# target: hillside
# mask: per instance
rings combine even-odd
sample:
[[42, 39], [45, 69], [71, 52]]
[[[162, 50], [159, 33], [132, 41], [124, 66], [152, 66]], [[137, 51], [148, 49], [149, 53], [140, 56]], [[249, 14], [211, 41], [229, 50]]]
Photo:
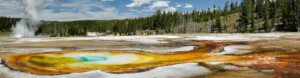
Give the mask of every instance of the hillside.
[[[211, 8], [215, 9], [199, 10], [194, 10], [191, 12], [182, 12], [180, 11], [170, 12], [158, 10], [152, 15], [147, 17], [131, 18], [125, 19], [103, 20], [88, 20], [66, 21], [44, 21], [40, 24], [38, 29], [35, 33], [36, 35], [59, 36], [86, 36], [88, 32], [94, 32], [103, 35], [140, 35], [163, 34], [174, 34], [197, 33], [258, 33], [281, 32], [295, 32], [299, 31], [300, 27], [300, 5], [297, 5], [300, 1], [289, 0], [285, 1], [275, 1], [257, 2], [250, 0], [243, 0], [240, 4], [232, 3], [227, 2], [223, 8], [215, 6]], [[0, 31], [10, 31], [11, 27], [14, 26], [18, 19], [12, 18], [1, 17]]]

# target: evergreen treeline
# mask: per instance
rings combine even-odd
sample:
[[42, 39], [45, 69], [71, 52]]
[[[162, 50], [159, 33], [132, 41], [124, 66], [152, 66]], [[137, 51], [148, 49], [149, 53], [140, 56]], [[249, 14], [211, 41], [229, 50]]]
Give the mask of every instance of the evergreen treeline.
[[[286, 31], [293, 32], [298, 31], [300, 27], [299, 24], [299, 14], [299, 0], [243, 0], [241, 4], [241, 13], [238, 26], [238, 32], [246, 33], [251, 32], [249, 33], [258, 32], [263, 32], [282, 31]], [[258, 23], [264, 23], [262, 24], [256, 24]]]
[[[195, 10], [191, 12], [187, 12], [185, 13], [177, 11], [175, 12], [167, 12], [159, 10], [156, 11], [154, 15], [148, 17], [136, 18], [127, 19], [121, 20], [87, 20], [81, 21], [59, 22], [46, 22], [41, 25], [37, 33], [38, 34], [50, 34], [53, 36], [66, 36], [85, 35], [86, 32], [97, 32], [101, 33], [105, 35], [111, 34], [116, 35], [127, 35], [148, 34], [146, 35], [153, 34], [178, 33], [200, 33], [206, 31], [204, 32], [220, 32], [224, 29], [221, 28], [221, 16], [225, 16], [239, 12], [238, 3], [232, 2], [229, 4], [227, 1], [225, 10], [221, 10], [221, 8], [219, 7], [214, 6], [213, 8], [205, 10], [199, 11]], [[216, 19], [218, 19], [216, 23], [216, 25], [212, 25], [207, 29], [207, 27], [202, 28], [198, 28], [196, 27], [199, 26], [194, 24], [205, 22], [210, 22]], [[212, 29], [211, 31], [207, 31], [205, 30]], [[220, 27], [215, 27], [218, 26]]]
[[17, 18], [4, 17], [0, 17], [0, 33], [1, 31], [4, 32], [10, 32], [12, 26], [13, 26], [21, 19]]
[[[300, 30], [300, 4], [299, 6], [300, 0], [242, 0], [242, 3], [232, 2], [226, 2], [223, 8], [215, 6], [209, 9], [200, 11], [196, 10], [189, 12], [166, 12], [158, 10], [156, 12], [154, 15], [148, 17], [136, 18], [125, 19], [119, 20], [87, 20], [77, 21], [55, 22], [43, 22], [40, 27], [36, 34], [42, 34], [54, 36], [84, 36], [88, 32], [98, 32], [104, 35], [112, 34], [117, 35], [126, 35], [149, 34], [154, 34], [177, 33], [249, 33], [270, 32], [281, 31], [294, 32]], [[7, 18], [1, 17], [0, 22], [1, 27], [0, 31], [8, 31], [15, 23], [18, 19]]]

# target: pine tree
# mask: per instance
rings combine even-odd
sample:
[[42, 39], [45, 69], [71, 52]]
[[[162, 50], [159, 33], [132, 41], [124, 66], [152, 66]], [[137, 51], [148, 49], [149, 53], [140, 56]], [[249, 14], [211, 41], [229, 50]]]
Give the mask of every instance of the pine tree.
[[288, 11], [287, 13], [287, 9], [286, 5], [287, 7], [286, 2], [285, 0], [279, 0], [277, 1], [276, 2], [276, 3], [280, 12], [279, 15], [280, 13], [279, 17], [280, 17], [279, 21], [280, 19], [280, 23], [282, 23], [282, 24], [276, 27], [276, 30], [280, 31], [284, 31], [287, 24], [287, 19], [286, 21], [287, 15]]
[[269, 18], [270, 4], [270, 0], [265, 0], [264, 11], [264, 15], [265, 13], [264, 18], [264, 27], [263, 27], [265, 31], [266, 32], [270, 32], [270, 28], [269, 23], [268, 21], [270, 17]]
[[296, 7], [297, 3], [296, 5], [296, 0], [284, 0], [282, 1], [281, 10], [282, 14], [281, 19], [282, 17], [281, 22], [284, 24], [280, 26], [280, 30], [281, 29], [284, 31], [293, 31], [291, 32], [297, 31], [296, 18], [295, 19], [296, 15]]
[[223, 12], [226, 14], [224, 14], [225, 16], [228, 15], [228, 9], [229, 3], [228, 1], [225, 3], [224, 10]]
[[235, 5], [235, 9], [238, 9], [239, 8], [238, 3], [236, 0]]
[[230, 9], [233, 10], [235, 9], [235, 4], [232, 0], [230, 4]]
[[251, 10], [248, 9], [251, 9], [251, 1], [249, 0], [243, 0], [243, 2], [241, 4], [241, 14], [239, 19], [239, 23], [237, 28], [238, 32], [240, 32], [244, 33], [248, 32], [249, 18], [250, 18]]
[[269, 30], [273, 30], [275, 27], [275, 25], [278, 13], [277, 15], [277, 8], [278, 8], [275, 1], [272, 1], [270, 5], [270, 19], [272, 19], [271, 22], [271, 26]]
[[215, 26], [217, 30], [218, 33], [222, 33], [222, 32], [221, 19], [219, 15], [216, 17], [216, 22]]
[[260, 19], [265, 17], [264, 6], [264, 0], [258, 0], [256, 4], [257, 4], [256, 7], [256, 12], [258, 15], [259, 20]]
[[251, 3], [250, 7], [249, 11], [250, 9], [250, 18], [251, 28], [250, 32], [252, 33], [255, 32], [256, 27], [255, 24], [255, 19], [254, 21], [255, 17], [255, 2], [256, 1], [252, 0], [249, 2]]
[[297, 29], [299, 33], [300, 31], [300, 0], [296, 0], [296, 5], [297, 3], [296, 7], [297, 5], [296, 10], [296, 15], [297, 25]]
[[[227, 27], [226, 23], [228, 19], [229, 12], [228, 11], [229, 2], [227, 1], [224, 8], [224, 19], [225, 21], [224, 26], [225, 30], [224, 28], [225, 32], [227, 32], [227, 28], [226, 25]], [[221, 23], [221, 20], [220, 21]]]
[[298, 23], [297, 25], [298, 21], [297, 23], [297, 18], [294, 17], [297, 17], [298, 12], [297, 14], [297, 6], [298, 8], [299, 4], [297, 4], [299, 0], [291, 0], [291, 4], [292, 8], [291, 6], [292, 13], [291, 16], [292, 20], [291, 27], [292, 25], [292, 30], [290, 31], [295, 32], [298, 30]]

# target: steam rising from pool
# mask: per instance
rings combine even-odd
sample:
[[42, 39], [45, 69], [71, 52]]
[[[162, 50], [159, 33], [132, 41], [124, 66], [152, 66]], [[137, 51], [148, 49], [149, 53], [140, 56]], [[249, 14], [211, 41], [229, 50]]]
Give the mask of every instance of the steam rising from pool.
[[30, 37], [35, 36], [35, 32], [38, 28], [38, 24], [39, 25], [41, 21], [39, 17], [39, 13], [42, 9], [42, 8], [44, 1], [45, 0], [24, 0], [25, 7], [24, 14], [23, 18], [12, 28], [13, 34], [12, 36], [15, 37]]

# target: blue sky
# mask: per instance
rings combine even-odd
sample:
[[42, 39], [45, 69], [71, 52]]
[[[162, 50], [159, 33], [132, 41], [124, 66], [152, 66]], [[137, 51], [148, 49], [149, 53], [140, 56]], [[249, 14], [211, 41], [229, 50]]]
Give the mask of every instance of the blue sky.
[[[151, 15], [156, 11], [154, 10], [161, 10], [169, 12], [180, 11], [188, 12], [194, 10], [205, 10], [209, 8], [211, 8], [215, 5], [218, 6], [223, 7], [226, 1], [232, 2], [231, 1], [237, 2], [236, 1], [240, 2], [240, 0], [44, 0], [43, 9], [40, 13], [40, 17], [44, 20], [59, 21], [84, 20], [100, 20], [115, 19], [119, 19], [139, 17], [143, 17]], [[23, 1], [25, 0], [0, 0], [0, 16], [21, 17], [23, 16], [24, 6]]]

